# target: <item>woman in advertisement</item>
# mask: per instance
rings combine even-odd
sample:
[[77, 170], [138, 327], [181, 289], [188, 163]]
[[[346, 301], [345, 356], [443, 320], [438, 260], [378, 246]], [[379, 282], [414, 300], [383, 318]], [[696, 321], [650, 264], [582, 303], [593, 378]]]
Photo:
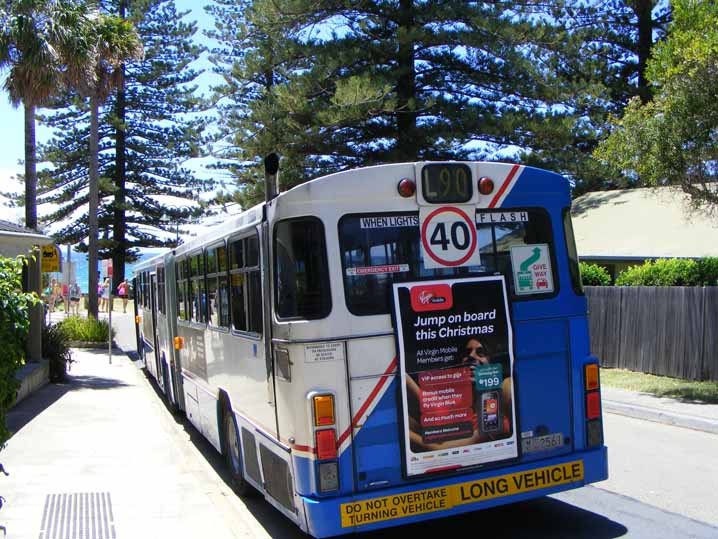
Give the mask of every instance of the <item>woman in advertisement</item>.
[[[421, 420], [421, 412], [422, 390], [414, 377], [407, 374], [406, 378], [408, 402], [408, 422], [412, 451], [417, 452], [433, 451], [460, 447], [489, 441], [502, 439], [511, 435], [511, 408], [512, 404], [511, 379], [508, 362], [491, 355], [487, 340], [471, 336], [457, 354], [457, 366], [470, 368], [470, 378], [473, 389], [472, 407], [473, 411], [471, 435], [455, 439], [437, 442], [426, 441]], [[489, 371], [487, 376], [481, 377], [481, 370]], [[477, 389], [483, 386], [491, 389], [481, 391]], [[495, 366], [486, 369], [487, 364]]]

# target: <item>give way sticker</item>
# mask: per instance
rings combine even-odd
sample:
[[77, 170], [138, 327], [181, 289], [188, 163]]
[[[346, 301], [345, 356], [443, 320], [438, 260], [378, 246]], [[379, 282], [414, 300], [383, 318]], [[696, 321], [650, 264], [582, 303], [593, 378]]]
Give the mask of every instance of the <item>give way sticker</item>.
[[422, 249], [425, 268], [434, 268], [468, 266], [480, 265], [476, 226], [473, 218], [475, 211], [474, 206], [445, 206], [438, 208], [420, 208], [420, 224]]

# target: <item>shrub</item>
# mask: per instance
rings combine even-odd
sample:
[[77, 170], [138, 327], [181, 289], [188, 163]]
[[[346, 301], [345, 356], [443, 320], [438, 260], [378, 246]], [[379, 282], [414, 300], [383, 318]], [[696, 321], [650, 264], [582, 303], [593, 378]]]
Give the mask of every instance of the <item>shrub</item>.
[[609, 286], [611, 283], [611, 278], [606, 268], [597, 264], [593, 264], [581, 262], [579, 264], [582, 283], [585, 286]]
[[[57, 325], [70, 341], [76, 341], [98, 343], [108, 342], [109, 330], [109, 325], [107, 320], [99, 320], [92, 317], [87, 317], [71, 316], [60, 321]], [[113, 339], [116, 334], [113, 329], [112, 333]]]
[[5, 423], [6, 413], [15, 401], [19, 384], [15, 376], [24, 361], [26, 340], [29, 329], [29, 306], [36, 304], [39, 300], [35, 294], [21, 292], [22, 287], [21, 280], [23, 266], [28, 260], [24, 257], [19, 257], [12, 259], [0, 256], [0, 341], [2, 348], [0, 355], [0, 449], [2, 449], [10, 436]]
[[689, 259], [659, 259], [653, 262], [648, 260], [642, 266], [633, 266], [620, 273], [616, 279], [616, 285], [621, 286], [694, 286], [700, 284], [700, 275], [697, 261]]
[[718, 257], [706, 257], [697, 261], [699, 277], [698, 278], [698, 284], [704, 286], [714, 286], [718, 285]]
[[49, 360], [49, 375], [50, 381], [56, 383], [66, 381], [67, 366], [73, 362], [68, 337], [59, 325], [44, 325], [42, 332], [42, 340], [43, 356]]

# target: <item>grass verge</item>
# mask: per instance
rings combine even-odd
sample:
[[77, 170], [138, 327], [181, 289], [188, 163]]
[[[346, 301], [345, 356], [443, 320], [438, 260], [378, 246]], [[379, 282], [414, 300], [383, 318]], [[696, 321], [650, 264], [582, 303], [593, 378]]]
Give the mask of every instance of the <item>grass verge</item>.
[[636, 372], [622, 369], [601, 368], [601, 383], [605, 386], [631, 390], [684, 400], [705, 402], [718, 405], [718, 382], [703, 381], [699, 382]]

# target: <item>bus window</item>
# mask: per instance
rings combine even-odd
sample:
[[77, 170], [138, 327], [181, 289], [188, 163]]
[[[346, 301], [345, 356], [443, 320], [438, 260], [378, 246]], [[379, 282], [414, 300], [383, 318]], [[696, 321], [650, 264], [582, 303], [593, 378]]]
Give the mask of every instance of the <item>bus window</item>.
[[176, 289], [177, 311], [178, 319], [185, 320], [189, 319], [186, 307], [186, 303], [187, 271], [186, 259], [183, 259], [177, 262], [177, 269], [176, 274], [177, 278], [176, 283]]
[[189, 269], [190, 268], [188, 298], [188, 307], [189, 319], [195, 322], [202, 323], [206, 323], [207, 319], [206, 314], [206, 294], [203, 254], [196, 254], [190, 258]]
[[[505, 275], [510, 294], [515, 295], [511, 260], [511, 248], [516, 246], [536, 244], [548, 244], [553, 258], [553, 242], [550, 217], [545, 210], [535, 209], [511, 211], [510, 213], [519, 216], [516, 222], [502, 222], [501, 217], [510, 212], [479, 212], [478, 219], [479, 237], [492, 238], [492, 247], [488, 249], [489, 258], [485, 261], [481, 262], [493, 271], [497, 271]], [[554, 264], [552, 264], [553, 276], [552, 274], [553, 283], [558, 283]]]
[[210, 247], [205, 251], [207, 274], [206, 280], [208, 303], [208, 321], [211, 326], [219, 326], [218, 284], [217, 263], [217, 247]]
[[228, 291], [231, 298], [232, 328], [238, 331], [247, 331], [255, 333], [263, 333], [263, 316], [261, 278], [261, 274], [259, 266], [259, 245], [257, 233], [252, 236], [231, 241], [229, 245], [230, 261], [230, 286]]
[[[347, 307], [352, 314], [363, 316], [389, 313], [391, 305], [390, 295], [392, 282], [405, 282], [420, 278], [441, 277], [449, 278], [476, 274], [500, 272], [504, 274], [510, 292], [515, 300], [526, 299], [514, 295], [510, 252], [513, 246], [533, 244], [548, 244], [553, 258], [553, 244], [550, 219], [546, 211], [538, 209], [529, 209], [512, 212], [520, 216], [519, 222], [502, 222], [500, 212], [488, 211], [477, 213], [478, 243], [481, 261], [481, 266], [453, 268], [428, 269], [424, 267], [420, 246], [418, 213], [376, 214], [355, 214], [342, 217], [339, 223], [339, 235], [342, 258], [342, 269]], [[553, 282], [557, 283], [554, 266], [553, 271]]]
[[218, 280], [218, 295], [219, 317], [219, 326], [227, 328], [230, 326], [229, 293], [227, 271], [228, 267], [227, 252], [225, 245], [222, 245], [217, 248]]
[[329, 280], [323, 226], [319, 219], [307, 217], [278, 222], [274, 230], [275, 274], [275, 301], [277, 317], [281, 319], [295, 318], [306, 319], [318, 319], [326, 317], [331, 309], [331, 296], [329, 292]]
[[164, 267], [158, 267], [157, 272], [157, 282], [158, 296], [157, 300], [158, 306], [158, 311], [162, 314], [166, 314], [165, 303], [165, 271]]
[[227, 264], [226, 249], [223, 244], [209, 247], [206, 251], [207, 282], [208, 312], [208, 320], [210, 324], [216, 327], [229, 327], [229, 312], [227, 282]]
[[572, 224], [570, 208], [564, 208], [563, 213], [563, 225], [568, 257], [568, 263], [573, 289], [577, 295], [584, 295], [580, 273], [579, 260], [575, 243], [575, 239]]

